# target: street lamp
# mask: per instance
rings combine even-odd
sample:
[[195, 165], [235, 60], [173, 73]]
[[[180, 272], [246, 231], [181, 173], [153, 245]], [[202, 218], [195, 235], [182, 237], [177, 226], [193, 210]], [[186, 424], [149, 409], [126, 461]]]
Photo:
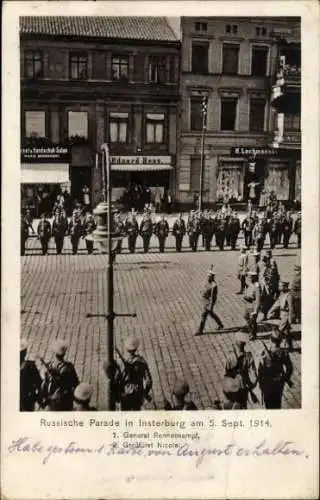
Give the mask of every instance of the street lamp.
[[204, 158], [205, 136], [207, 120], [207, 112], [208, 98], [207, 96], [203, 96], [201, 106], [202, 120], [202, 124], [201, 147], [201, 156], [200, 175], [200, 179], [199, 202], [199, 209], [200, 213], [202, 210], [203, 194], [203, 190], [204, 168]]

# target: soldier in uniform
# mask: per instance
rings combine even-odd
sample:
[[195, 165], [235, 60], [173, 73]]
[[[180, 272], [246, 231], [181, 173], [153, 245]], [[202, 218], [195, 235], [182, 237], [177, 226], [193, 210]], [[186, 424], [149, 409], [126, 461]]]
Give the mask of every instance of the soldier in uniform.
[[211, 217], [210, 217], [208, 213], [205, 213], [202, 218], [201, 224], [201, 228], [202, 236], [204, 244], [204, 247], [206, 251], [210, 251], [211, 249], [211, 244], [214, 231], [213, 228], [213, 221]]
[[244, 235], [245, 240], [245, 244], [248, 248], [252, 245], [253, 241], [252, 239], [252, 235], [254, 224], [254, 220], [251, 214], [247, 214], [249, 215], [243, 220], [242, 224], [242, 228]]
[[42, 381], [38, 370], [34, 361], [26, 359], [28, 346], [25, 339], [21, 339], [20, 346], [20, 411], [26, 411], [30, 412], [35, 410], [35, 404], [37, 401], [40, 405], [41, 399], [41, 387]]
[[73, 212], [73, 215], [71, 221], [70, 221], [68, 230], [70, 237], [72, 248], [72, 253], [73, 255], [77, 254], [78, 250], [79, 242], [82, 235], [83, 237], [83, 228], [81, 223], [80, 216], [75, 212]]
[[45, 255], [48, 253], [48, 247], [49, 241], [51, 237], [51, 226], [50, 222], [46, 218], [45, 213], [41, 214], [41, 219], [38, 225], [37, 230], [38, 235], [40, 242], [42, 250], [42, 254]]
[[185, 222], [182, 217], [182, 215], [180, 212], [178, 219], [177, 218], [173, 225], [172, 233], [175, 238], [176, 242], [176, 250], [177, 252], [181, 252], [183, 238], [186, 233], [186, 227]]
[[111, 393], [112, 401], [111, 403], [114, 408], [119, 402], [120, 404], [120, 399], [122, 387], [122, 375], [120, 367], [118, 363], [113, 359], [112, 362], [104, 361], [102, 366], [104, 373], [106, 377], [112, 385], [111, 389]]
[[119, 365], [121, 374], [120, 381], [120, 405], [122, 411], [140, 411], [146, 399], [149, 403], [151, 399], [150, 394], [152, 387], [152, 377], [146, 360], [136, 352], [139, 346], [138, 340], [134, 337], [131, 336], [126, 338], [124, 345], [126, 354], [123, 358], [118, 351], [120, 358], [120, 363]]
[[147, 253], [149, 249], [150, 241], [152, 235], [153, 229], [153, 225], [151, 219], [150, 214], [145, 214], [141, 222], [140, 227], [140, 234], [142, 238], [143, 242], [144, 253]]
[[235, 250], [238, 237], [240, 230], [240, 221], [236, 214], [236, 212], [233, 212], [229, 220], [228, 225], [228, 230], [230, 245], [232, 250]]
[[290, 239], [292, 233], [293, 227], [293, 221], [290, 213], [289, 210], [284, 218], [283, 217], [282, 223], [283, 243], [283, 248], [288, 248]]
[[295, 265], [294, 266], [294, 274], [291, 285], [292, 306], [293, 310], [293, 320], [297, 323], [301, 323], [301, 266], [297, 264]]
[[[121, 219], [121, 215], [118, 213], [116, 213], [114, 219], [114, 231], [117, 236], [119, 236], [123, 235], [124, 231], [124, 224], [122, 220]], [[119, 239], [117, 243], [117, 245], [115, 251], [118, 254], [120, 254], [122, 250], [122, 239]]]
[[169, 233], [169, 226], [167, 221], [164, 216], [165, 215], [162, 215], [160, 220], [155, 224], [154, 229], [154, 233], [157, 237], [159, 242], [159, 249], [160, 253], [163, 253], [165, 248], [165, 242], [167, 237]]
[[175, 383], [172, 390], [171, 401], [165, 399], [164, 406], [164, 410], [171, 411], [193, 410], [197, 410], [197, 407], [188, 395], [190, 390], [189, 385], [186, 381], [182, 379], [178, 379]]
[[93, 253], [94, 247], [94, 241], [92, 235], [92, 234], [96, 228], [96, 224], [92, 214], [88, 212], [87, 211], [83, 227], [83, 238], [85, 238], [86, 248], [88, 252], [89, 255]]
[[135, 250], [137, 237], [139, 233], [139, 228], [138, 223], [134, 214], [132, 214], [126, 219], [124, 227], [125, 234], [127, 234], [128, 238], [128, 244], [129, 252], [134, 254]]
[[291, 388], [292, 384], [291, 379], [293, 368], [291, 360], [287, 350], [280, 347], [281, 341], [281, 335], [279, 331], [273, 330], [271, 337], [271, 345], [269, 349], [264, 342], [264, 349], [262, 352], [258, 367], [258, 378], [264, 404], [266, 409], [281, 409], [282, 396], [285, 383], [287, 383]]
[[191, 212], [188, 219], [187, 226], [187, 233], [189, 237], [189, 244], [192, 251], [197, 251], [197, 248], [200, 231], [200, 227], [199, 220], [194, 211], [191, 211]]
[[66, 219], [61, 213], [60, 209], [56, 209], [54, 219], [52, 225], [52, 236], [54, 237], [56, 248], [57, 255], [61, 254], [63, 248], [64, 240], [65, 235], [68, 229], [68, 224]]
[[249, 283], [244, 295], [244, 299], [246, 303], [244, 317], [247, 323], [247, 327], [249, 332], [249, 340], [255, 340], [257, 333], [257, 317], [259, 312], [261, 301], [261, 291], [257, 272], [251, 271], [247, 273], [251, 280], [251, 282]]
[[42, 386], [42, 392], [46, 409], [52, 411], [71, 411], [73, 408], [73, 397], [75, 388], [78, 386], [79, 382], [78, 376], [72, 363], [64, 359], [67, 349], [67, 344], [61, 340], [56, 340], [53, 346], [53, 350], [55, 357], [53, 361], [47, 364], [42, 360], [45, 370], [44, 380]]
[[277, 243], [277, 229], [278, 231], [277, 215], [276, 217], [274, 213], [270, 219], [269, 228], [270, 247], [271, 249], [275, 248], [275, 247]]
[[224, 250], [225, 239], [226, 235], [227, 222], [227, 218], [225, 214], [220, 213], [217, 218], [216, 229], [215, 233], [216, 245], [220, 250]]
[[257, 250], [259, 253], [262, 249], [264, 244], [265, 236], [263, 232], [263, 228], [262, 224], [260, 220], [259, 220], [255, 223], [252, 234], [252, 238], [255, 244]]
[[25, 253], [26, 242], [28, 238], [29, 234], [28, 226], [23, 215], [21, 215], [21, 219], [20, 228], [21, 232], [20, 245], [21, 251], [20, 255], [24, 257]]
[[242, 245], [241, 249], [241, 253], [239, 257], [238, 272], [238, 278], [240, 282], [240, 291], [236, 293], [238, 294], [243, 294], [244, 291], [246, 287], [246, 283], [247, 263], [247, 258], [246, 247]]
[[291, 332], [291, 328], [293, 317], [292, 297], [291, 293], [289, 289], [289, 282], [283, 281], [280, 284], [280, 294], [278, 298], [270, 309], [268, 315], [270, 319], [276, 311], [280, 311], [280, 322], [278, 327], [281, 334], [284, 338], [286, 342], [287, 348], [291, 351], [293, 347], [293, 341]]
[[294, 226], [294, 233], [296, 234], [297, 238], [297, 242], [298, 248], [301, 248], [301, 228], [302, 224], [301, 217], [301, 212], [299, 212], [295, 221]]
[[253, 392], [252, 392], [257, 383], [257, 374], [253, 357], [252, 352], [244, 349], [247, 342], [247, 335], [241, 332], [237, 332], [235, 336], [235, 342], [232, 347], [232, 352], [228, 355], [225, 366], [225, 371], [223, 381], [223, 392], [229, 406], [225, 409], [237, 409], [235, 408], [247, 409], [248, 399], [250, 393], [253, 402], [256, 402], [256, 397]]
[[208, 316], [215, 320], [218, 325], [218, 329], [223, 329], [223, 324], [219, 317], [214, 311], [214, 307], [216, 303], [217, 299], [218, 291], [218, 286], [215, 280], [215, 272], [211, 269], [208, 274], [207, 282], [204, 289], [202, 293], [203, 305], [203, 310], [201, 316], [201, 321], [198, 330], [195, 335], [198, 336], [202, 335], [205, 325]]
[[73, 410], [76, 411], [96, 411], [98, 410], [94, 407], [90, 406], [90, 401], [92, 396], [92, 392], [93, 392], [92, 386], [85, 382], [81, 382], [76, 388], [74, 392]]

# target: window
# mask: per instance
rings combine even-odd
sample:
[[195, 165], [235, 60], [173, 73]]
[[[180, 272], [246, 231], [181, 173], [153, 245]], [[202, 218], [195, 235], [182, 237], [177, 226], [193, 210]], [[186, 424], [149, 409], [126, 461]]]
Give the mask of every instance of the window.
[[45, 128], [46, 115], [45, 111], [25, 111], [25, 137], [46, 137], [46, 126]]
[[70, 55], [70, 71], [71, 79], [76, 80], [86, 80], [88, 77], [88, 71], [87, 69], [88, 65], [88, 61], [87, 54], [86, 54], [75, 53]]
[[129, 117], [128, 113], [110, 113], [109, 126], [109, 134], [111, 143], [128, 143], [128, 123]]
[[149, 67], [149, 81], [152, 83], [165, 83], [166, 79], [166, 69], [165, 58], [161, 57], [152, 57], [150, 58]]
[[256, 98], [252, 98], [250, 101], [250, 110], [249, 125], [250, 131], [259, 132], [263, 132], [264, 128], [265, 106], [266, 101], [263, 99]]
[[169, 80], [167, 80], [171, 83], [175, 83], [176, 79], [175, 70], [175, 59], [174, 57], [170, 57], [169, 60], [169, 74], [168, 76]]
[[193, 130], [202, 130], [202, 98], [198, 97], [193, 97], [195, 98], [191, 98], [190, 105], [191, 112], [190, 117], [190, 129]]
[[207, 23], [201, 22], [196, 22], [195, 25], [195, 30], [198, 31], [207, 31]]
[[192, 157], [191, 160], [190, 184], [190, 190], [195, 191], [199, 192], [200, 190], [200, 179], [201, 161], [201, 157]]
[[118, 56], [114, 56], [113, 58], [112, 56], [112, 80], [118, 80], [116, 81], [122, 80], [126, 81], [128, 80], [129, 68], [129, 61], [128, 57], [122, 56], [116, 57]]
[[165, 114], [156, 114], [146, 113], [146, 141], [148, 144], [159, 143], [164, 143], [164, 126]]
[[236, 120], [237, 102], [237, 98], [231, 98], [227, 97], [221, 99], [221, 131], [230, 131], [235, 130]]
[[284, 130], [287, 131], [300, 131], [301, 125], [301, 118], [299, 114], [285, 114], [284, 117]]
[[266, 27], [262, 27], [258, 26], [256, 28], [256, 36], [265, 36], [267, 35], [267, 31]]
[[193, 45], [192, 43], [192, 72], [198, 74], [207, 74], [208, 72], [208, 45], [206, 44], [198, 44], [194, 43]]
[[68, 111], [68, 136], [69, 138], [73, 137], [77, 137], [88, 138], [88, 113], [80, 111]]
[[223, 44], [223, 65], [222, 72], [225, 74], [233, 75], [238, 73], [238, 65], [239, 49], [239, 45], [235, 44]]
[[229, 34], [237, 34], [238, 32], [238, 26], [236, 25], [232, 25], [228, 24], [227, 26], [226, 24], [226, 33]]
[[266, 76], [267, 72], [268, 49], [267, 47], [254, 46], [252, 49], [251, 73], [252, 76]]
[[25, 59], [25, 77], [30, 78], [42, 78], [43, 76], [43, 56], [41, 52], [39, 51], [26, 51], [24, 55]]

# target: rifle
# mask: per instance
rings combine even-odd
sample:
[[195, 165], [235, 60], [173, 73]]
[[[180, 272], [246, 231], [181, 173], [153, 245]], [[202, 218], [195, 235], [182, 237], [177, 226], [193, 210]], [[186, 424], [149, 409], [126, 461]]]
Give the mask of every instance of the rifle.
[[[115, 347], [115, 350], [123, 364], [124, 364], [125, 372], [128, 374], [131, 368], [130, 365], [125, 359], [117, 347]], [[148, 392], [147, 394], [144, 390], [144, 396], [147, 401], [147, 402], [151, 402], [153, 398], [152, 397]]]

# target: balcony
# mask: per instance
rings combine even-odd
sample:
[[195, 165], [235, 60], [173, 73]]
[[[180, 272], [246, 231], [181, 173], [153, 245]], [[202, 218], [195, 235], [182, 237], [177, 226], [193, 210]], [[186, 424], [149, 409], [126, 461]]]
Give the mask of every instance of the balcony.
[[289, 149], [301, 149], [301, 131], [284, 131], [282, 135], [278, 129], [274, 133], [272, 147], [278, 148]]

